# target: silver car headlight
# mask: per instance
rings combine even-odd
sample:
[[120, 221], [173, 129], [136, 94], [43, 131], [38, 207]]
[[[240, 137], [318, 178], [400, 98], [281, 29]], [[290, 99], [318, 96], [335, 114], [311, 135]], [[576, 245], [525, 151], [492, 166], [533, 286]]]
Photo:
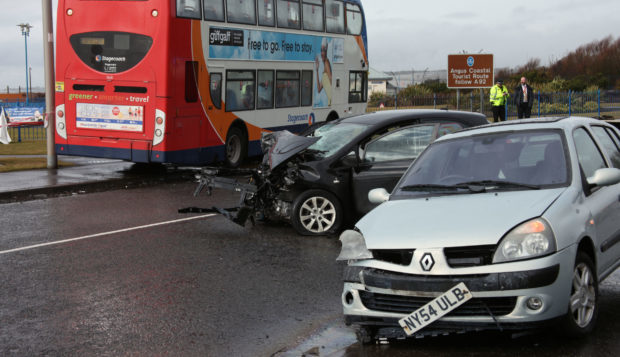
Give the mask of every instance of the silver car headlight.
[[340, 240], [342, 245], [340, 253], [336, 260], [339, 261], [355, 261], [359, 260], [372, 259], [373, 257], [372, 253], [367, 249], [363, 235], [359, 232], [354, 230], [345, 230], [340, 236]]
[[555, 237], [548, 223], [543, 218], [536, 218], [521, 224], [508, 233], [501, 241], [496, 251], [493, 259], [493, 263], [497, 263], [529, 259], [550, 254], [556, 251]]

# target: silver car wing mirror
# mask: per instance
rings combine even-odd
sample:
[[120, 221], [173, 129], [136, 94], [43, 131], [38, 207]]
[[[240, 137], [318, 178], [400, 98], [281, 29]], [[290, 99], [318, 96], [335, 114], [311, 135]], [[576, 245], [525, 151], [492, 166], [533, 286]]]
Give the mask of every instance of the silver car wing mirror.
[[379, 204], [388, 201], [390, 196], [386, 189], [382, 188], [377, 188], [370, 190], [368, 194], [368, 198], [371, 203]]
[[620, 169], [614, 168], [602, 168], [595, 171], [593, 175], [587, 179], [588, 184], [592, 185], [601, 186], [607, 186], [614, 185], [620, 182]]

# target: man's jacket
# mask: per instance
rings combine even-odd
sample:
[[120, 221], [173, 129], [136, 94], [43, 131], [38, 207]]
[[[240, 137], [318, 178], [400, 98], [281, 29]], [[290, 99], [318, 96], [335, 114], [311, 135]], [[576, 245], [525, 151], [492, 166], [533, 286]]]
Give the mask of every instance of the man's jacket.
[[508, 91], [506, 87], [507, 86], [502, 85], [501, 87], [497, 85], [495, 85], [491, 88], [490, 93], [490, 101], [493, 106], [503, 106], [506, 102], [506, 101], [509, 97]]
[[[515, 104], [520, 105], [524, 103], [524, 96], [523, 89], [521, 84], [519, 84], [515, 89]], [[534, 100], [534, 91], [530, 85], [526, 83], [527, 93], [528, 98], [527, 103], [529, 108], [532, 108]]]

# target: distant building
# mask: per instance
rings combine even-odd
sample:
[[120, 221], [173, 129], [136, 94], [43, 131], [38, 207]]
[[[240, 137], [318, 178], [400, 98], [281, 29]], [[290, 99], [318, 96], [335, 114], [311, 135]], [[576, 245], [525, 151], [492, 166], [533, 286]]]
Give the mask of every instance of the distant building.
[[416, 70], [407, 71], [387, 72], [392, 75], [392, 79], [389, 80], [387, 84], [387, 94], [395, 94], [396, 88], [401, 89], [405, 88], [413, 84], [420, 84], [430, 80], [431, 81], [438, 81], [441, 83], [447, 83], [447, 70], [430, 70], [426, 69], [422, 71], [414, 71]]
[[368, 98], [374, 93], [388, 93], [388, 83], [392, 78], [392, 76], [380, 71], [374, 69], [370, 67], [368, 78]]

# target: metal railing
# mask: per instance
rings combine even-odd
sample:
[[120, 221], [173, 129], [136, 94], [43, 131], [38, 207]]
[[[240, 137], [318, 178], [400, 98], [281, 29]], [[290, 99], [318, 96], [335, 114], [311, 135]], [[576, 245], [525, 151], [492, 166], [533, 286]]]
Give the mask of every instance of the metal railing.
[[[539, 92], [534, 93], [534, 99], [531, 116], [536, 117], [565, 115], [570, 116], [606, 117], [611, 118], [620, 118], [620, 93], [616, 91], [602, 92], [578, 92], [570, 91], [549, 93]], [[398, 109], [413, 108], [462, 110], [474, 112], [481, 112], [492, 119], [492, 110], [488, 95], [484, 95], [481, 102], [480, 94], [476, 90], [469, 93], [458, 95], [454, 93], [417, 96], [407, 99], [398, 97]], [[506, 104], [506, 119], [517, 119], [517, 110], [513, 95]], [[368, 107], [368, 111], [395, 109], [393, 101], [384, 104], [384, 108]]]
[[47, 138], [46, 132], [46, 128], [42, 125], [22, 125], [18, 126], [8, 127], [8, 132], [13, 142], [38, 141], [45, 141]]

